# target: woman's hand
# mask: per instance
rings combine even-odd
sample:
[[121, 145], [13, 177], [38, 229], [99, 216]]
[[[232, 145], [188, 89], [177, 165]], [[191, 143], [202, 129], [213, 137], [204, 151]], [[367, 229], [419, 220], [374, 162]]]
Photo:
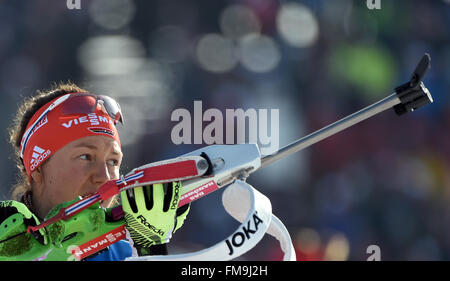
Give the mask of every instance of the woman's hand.
[[121, 192], [121, 202], [123, 210], [125, 214], [125, 223], [127, 228], [140, 255], [149, 254], [149, 249], [151, 246], [164, 244], [169, 242], [173, 233], [181, 227], [190, 209], [189, 205], [178, 208], [178, 204], [181, 190], [181, 182], [171, 182], [173, 183], [160, 184], [138, 187]]

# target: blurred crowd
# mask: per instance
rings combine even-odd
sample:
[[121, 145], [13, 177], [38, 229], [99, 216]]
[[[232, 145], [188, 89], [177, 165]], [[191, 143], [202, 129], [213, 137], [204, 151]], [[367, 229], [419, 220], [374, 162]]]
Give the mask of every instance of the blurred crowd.
[[[408, 81], [415, 66], [425, 52], [431, 54], [432, 66], [424, 81], [435, 102], [409, 114], [398, 116], [390, 109], [251, 175], [247, 181], [271, 199], [274, 214], [284, 222], [296, 247], [298, 260], [365, 260], [371, 255], [366, 251], [370, 245], [379, 246], [382, 260], [450, 260], [450, 78], [450, 4], [448, 0], [433, 1], [381, 0], [381, 9], [368, 9], [366, 1], [348, 0], [333, 1], [319, 0], [288, 1], [266, 0], [215, 1], [137, 0], [80, 0], [80, 9], [69, 9], [64, 1], [38, 0], [6, 0], [0, 2], [0, 77], [1, 177], [0, 200], [7, 199], [17, 174], [7, 131], [21, 101], [39, 89], [48, 89], [54, 83], [71, 81], [95, 93], [110, 95], [118, 100], [125, 116], [125, 126], [120, 129], [124, 155], [123, 173], [144, 164], [177, 156], [207, 144], [173, 144], [170, 131], [177, 122], [171, 121], [171, 113], [178, 108], [186, 108], [193, 114], [194, 99], [203, 101], [203, 109], [216, 108], [225, 113], [225, 109], [279, 109], [279, 144], [283, 146], [371, 104], [391, 94], [396, 86]], [[173, 254], [207, 248], [230, 235], [238, 225], [223, 209], [220, 190], [194, 203], [184, 227], [175, 235], [169, 247]], [[260, 244], [240, 258], [244, 260], [281, 260], [282, 253], [276, 240], [266, 235]]]

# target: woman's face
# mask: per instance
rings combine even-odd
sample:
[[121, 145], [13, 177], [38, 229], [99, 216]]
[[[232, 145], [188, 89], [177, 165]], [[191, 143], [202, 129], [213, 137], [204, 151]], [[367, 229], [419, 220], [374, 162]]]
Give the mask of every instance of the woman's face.
[[[110, 180], [119, 178], [119, 170], [122, 159], [122, 153], [119, 144], [111, 138], [104, 136], [89, 136], [77, 140], [70, 143], [52, 155], [45, 164], [41, 166], [41, 182], [37, 188], [38, 196], [42, 204], [41, 209], [47, 212], [53, 207], [61, 203], [73, 200], [78, 196], [86, 196], [95, 193], [101, 185]], [[112, 199], [105, 202], [101, 206], [105, 207], [110, 203]], [[32, 194], [37, 194], [34, 190]]]

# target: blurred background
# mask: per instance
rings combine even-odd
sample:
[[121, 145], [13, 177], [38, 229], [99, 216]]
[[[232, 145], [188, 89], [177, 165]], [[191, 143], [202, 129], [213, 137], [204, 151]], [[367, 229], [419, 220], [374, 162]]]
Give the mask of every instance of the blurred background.
[[[291, 234], [299, 260], [365, 260], [371, 255], [365, 252], [370, 245], [378, 245], [382, 260], [450, 260], [450, 254], [450, 55], [450, 0], [381, 0], [381, 9], [368, 9], [366, 1], [346, 0], [330, 1], [320, 0], [286, 1], [268, 0], [214, 1], [80, 0], [80, 9], [69, 9], [65, 1], [39, 0], [2, 0], [0, 4], [0, 99], [1, 125], [0, 200], [8, 199], [11, 186], [16, 182], [17, 174], [7, 132], [21, 101], [39, 90], [49, 89], [53, 83], [71, 81], [93, 92], [113, 96], [122, 105], [126, 125], [120, 128], [124, 154], [123, 173], [144, 164], [184, 154], [208, 144], [174, 144], [170, 134], [177, 122], [171, 121], [171, 113], [178, 108], [185, 108], [193, 114], [194, 100], [202, 101], [203, 110], [216, 107], [225, 115], [225, 109], [278, 109], [280, 147], [392, 94], [395, 87], [409, 80], [412, 71], [425, 51], [431, 54], [432, 67], [424, 81], [436, 101], [413, 113], [398, 117], [392, 110], [384, 112], [251, 175], [247, 181], [271, 199], [274, 214], [282, 220]], [[225, 212], [221, 203], [221, 190], [193, 203], [185, 225], [174, 237], [169, 245], [170, 253], [184, 253], [209, 247], [233, 233], [238, 223]], [[245, 260], [281, 260], [282, 253], [276, 240], [267, 234], [255, 248], [239, 259]]]

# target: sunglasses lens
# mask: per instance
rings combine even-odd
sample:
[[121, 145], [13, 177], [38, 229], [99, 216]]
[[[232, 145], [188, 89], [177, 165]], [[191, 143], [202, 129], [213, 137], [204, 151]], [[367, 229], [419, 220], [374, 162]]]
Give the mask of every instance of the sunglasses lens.
[[123, 125], [123, 117], [120, 106], [115, 100], [110, 97], [106, 96], [99, 96], [99, 100], [100, 98], [104, 103], [105, 108], [112, 119], [121, 122]]
[[113, 99], [107, 96], [97, 96], [92, 94], [84, 93], [79, 93], [75, 94], [72, 94], [62, 105], [61, 111], [63, 115], [80, 114], [87, 114], [95, 112], [100, 101], [104, 107], [108, 115], [115, 121], [120, 121], [123, 125], [123, 117], [121, 111], [120, 105]]
[[63, 115], [80, 114], [87, 114], [91, 113], [95, 111], [97, 105], [97, 101], [95, 97], [94, 96], [79, 94], [75, 94], [71, 96], [65, 101], [65, 102], [61, 104], [61, 111]]

